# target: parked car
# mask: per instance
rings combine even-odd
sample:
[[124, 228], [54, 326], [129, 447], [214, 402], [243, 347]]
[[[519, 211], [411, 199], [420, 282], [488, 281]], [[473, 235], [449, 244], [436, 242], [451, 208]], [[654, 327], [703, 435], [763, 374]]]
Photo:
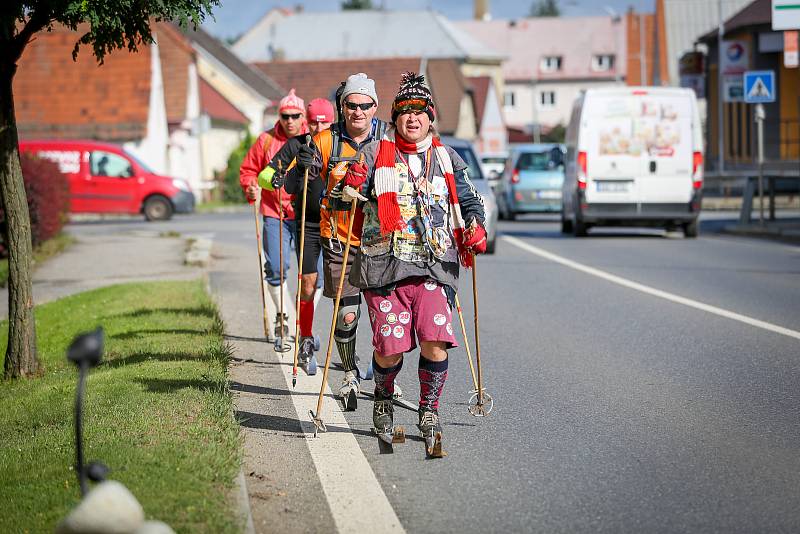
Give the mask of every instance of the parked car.
[[194, 210], [195, 198], [186, 181], [156, 174], [141, 161], [118, 145], [91, 141], [43, 140], [20, 141], [20, 150], [57, 163], [61, 172], [68, 176], [71, 197], [70, 208], [71, 213], [112, 213], [133, 214], [142, 213], [149, 221], [170, 219], [174, 213], [188, 213]]
[[504, 170], [506, 162], [508, 158], [508, 153], [499, 153], [495, 154], [480, 154], [481, 169], [483, 174], [492, 186], [494, 188], [496, 182], [498, 182]]
[[468, 166], [468, 173], [473, 184], [483, 199], [486, 219], [485, 229], [487, 233], [487, 254], [493, 254], [496, 249], [496, 240], [498, 212], [495, 196], [486, 178], [483, 174], [476, 155], [471, 143], [468, 141], [451, 137], [442, 137], [442, 143], [453, 148], [456, 152], [465, 162]]
[[502, 201], [500, 202], [501, 218], [513, 220], [519, 213], [535, 213], [558, 212], [561, 208], [561, 191], [564, 178], [564, 162], [565, 148], [558, 144], [526, 144], [513, 147], [497, 192]]
[[653, 87], [616, 87], [605, 89], [588, 89], [576, 100], [567, 132], [567, 153], [566, 176], [563, 187], [562, 232], [584, 237], [589, 228], [596, 225], [682, 227], [686, 237], [697, 237], [703, 180], [703, 138], [695, 93], [689, 89]]

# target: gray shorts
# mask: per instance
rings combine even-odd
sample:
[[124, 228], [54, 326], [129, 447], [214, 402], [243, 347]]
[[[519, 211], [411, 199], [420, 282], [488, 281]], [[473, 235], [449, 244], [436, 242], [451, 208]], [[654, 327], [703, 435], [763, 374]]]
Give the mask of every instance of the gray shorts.
[[[335, 299], [342, 270], [343, 251], [337, 252], [331, 249], [326, 238], [322, 238], [323, 271], [324, 277], [324, 282], [323, 295], [328, 298]], [[350, 272], [356, 255], [358, 251], [354, 245], [350, 247], [342, 291], [342, 297], [353, 296], [359, 295], [361, 291], [359, 288], [352, 285], [349, 280]]]

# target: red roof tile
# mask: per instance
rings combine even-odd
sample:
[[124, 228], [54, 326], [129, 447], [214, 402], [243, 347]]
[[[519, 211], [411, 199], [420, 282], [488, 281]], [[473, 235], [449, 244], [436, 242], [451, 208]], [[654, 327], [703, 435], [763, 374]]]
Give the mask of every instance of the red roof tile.
[[200, 78], [199, 87], [200, 91], [201, 109], [213, 119], [239, 124], [246, 125], [250, 122], [241, 112], [222, 95], [218, 92], [204, 79]]
[[88, 47], [82, 46], [76, 62], [72, 60], [72, 50], [79, 37], [88, 28], [80, 28], [77, 33], [60, 26], [55, 26], [51, 32], [40, 32], [28, 46], [21, 59], [14, 81], [15, 107], [20, 138], [48, 137], [55, 138], [89, 138], [119, 141], [138, 139], [145, 136], [150, 92], [150, 47], [142, 44], [138, 53], [130, 53], [123, 50], [115, 51], [106, 56], [104, 63], [100, 66]]

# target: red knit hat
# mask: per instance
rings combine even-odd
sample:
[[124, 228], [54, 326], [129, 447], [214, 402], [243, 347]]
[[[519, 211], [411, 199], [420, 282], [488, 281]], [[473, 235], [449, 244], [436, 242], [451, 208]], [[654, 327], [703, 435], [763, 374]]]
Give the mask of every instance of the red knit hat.
[[280, 100], [278, 112], [282, 113], [285, 111], [295, 110], [301, 113], [305, 113], [305, 105], [304, 101], [295, 94], [295, 90], [293, 87], [286, 96]]
[[310, 122], [320, 122], [329, 123], [334, 122], [334, 112], [332, 104], [327, 99], [317, 98], [311, 101], [308, 105], [306, 113], [307, 120]]

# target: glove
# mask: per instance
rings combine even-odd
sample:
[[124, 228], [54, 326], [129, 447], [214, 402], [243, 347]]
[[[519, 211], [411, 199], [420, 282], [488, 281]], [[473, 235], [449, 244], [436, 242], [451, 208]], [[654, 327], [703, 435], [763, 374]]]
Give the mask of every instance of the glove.
[[322, 168], [322, 164], [321, 155], [315, 146], [301, 145], [296, 157], [297, 166], [299, 170], [304, 171], [307, 169], [309, 174], [309, 179], [312, 180], [319, 176]]
[[360, 161], [351, 164], [348, 169], [344, 177], [344, 181], [345, 185], [357, 190], [359, 190], [366, 180], [368, 172], [368, 168], [366, 163]]
[[258, 185], [263, 189], [270, 191], [279, 188], [284, 184], [282, 178], [273, 167], [267, 165], [258, 175]]
[[482, 225], [476, 219], [472, 219], [470, 225], [465, 229], [462, 242], [465, 248], [469, 251], [475, 254], [482, 254], [486, 252], [487, 240], [486, 232]]

